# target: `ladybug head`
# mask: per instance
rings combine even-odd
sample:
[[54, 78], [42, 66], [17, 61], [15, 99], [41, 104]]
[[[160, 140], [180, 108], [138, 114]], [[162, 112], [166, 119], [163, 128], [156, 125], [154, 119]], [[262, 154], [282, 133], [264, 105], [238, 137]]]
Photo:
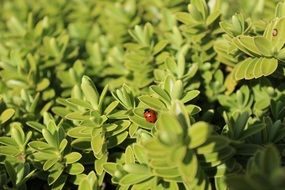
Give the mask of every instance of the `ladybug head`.
[[149, 112], [151, 110], [147, 108], [147, 109], [144, 110], [144, 112]]

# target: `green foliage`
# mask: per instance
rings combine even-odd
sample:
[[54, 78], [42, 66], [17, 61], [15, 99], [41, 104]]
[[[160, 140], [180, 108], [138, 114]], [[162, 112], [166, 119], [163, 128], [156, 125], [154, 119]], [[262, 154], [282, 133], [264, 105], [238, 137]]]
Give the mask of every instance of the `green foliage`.
[[159, 189], [165, 187], [179, 189], [179, 183], [181, 183], [188, 189], [212, 189], [208, 177], [219, 177], [228, 171], [224, 166], [230, 161], [235, 151], [229, 144], [229, 139], [214, 134], [212, 126], [204, 122], [199, 122], [192, 124], [186, 109], [181, 103], [176, 102], [172, 108], [174, 115], [167, 112], [161, 113], [156, 125], [157, 129], [156, 133], [152, 135], [148, 133], [140, 133], [138, 137], [140, 140], [128, 147], [118, 163], [107, 162], [103, 167], [112, 177], [112, 181], [119, 184], [121, 187], [135, 189], [143, 189], [147, 187], [155, 189]]
[[246, 174], [242, 175], [233, 176], [228, 179], [229, 183], [232, 184], [233, 189], [245, 189], [243, 188], [250, 189], [284, 189], [284, 183], [283, 178], [284, 172], [284, 168], [280, 167], [281, 163], [280, 156], [278, 151], [273, 145], [269, 145], [262, 150], [257, 152], [248, 162], [246, 169]]
[[258, 23], [263, 25], [262, 29], [255, 29], [259, 27], [255, 22], [250, 20], [246, 21], [245, 20], [242, 14], [234, 15], [231, 22], [224, 21], [220, 23], [221, 27], [225, 32], [224, 40], [220, 40], [216, 45], [216, 50], [220, 53], [219, 60], [230, 66], [234, 66], [230, 77], [237, 81], [243, 79], [249, 80], [252, 79], [273, 74], [277, 69], [279, 64], [283, 64], [284, 61], [282, 56], [283, 52], [284, 40], [283, 34], [284, 30], [284, 16], [282, 12], [283, 2], [280, 2], [276, 7], [275, 18], [265, 23]]
[[[91, 190], [116, 189], [120, 190], [171, 189], [215, 189], [219, 190], [234, 189], [284, 189], [284, 147], [285, 87], [283, 83], [285, 72], [285, 2], [281, 0], [188, 0], [103, 0], [94, 1], [66, 0], [1, 0], [0, 11], [0, 189], [70, 189]], [[146, 109], [153, 110], [155, 123], [148, 122], [144, 115]]]

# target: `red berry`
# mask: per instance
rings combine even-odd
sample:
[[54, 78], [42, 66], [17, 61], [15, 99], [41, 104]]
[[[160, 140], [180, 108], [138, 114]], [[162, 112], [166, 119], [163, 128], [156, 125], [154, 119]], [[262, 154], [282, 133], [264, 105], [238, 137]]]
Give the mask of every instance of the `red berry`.
[[155, 123], [157, 119], [157, 115], [155, 111], [151, 109], [145, 109], [144, 112], [144, 117], [146, 120], [147, 121], [151, 123]]

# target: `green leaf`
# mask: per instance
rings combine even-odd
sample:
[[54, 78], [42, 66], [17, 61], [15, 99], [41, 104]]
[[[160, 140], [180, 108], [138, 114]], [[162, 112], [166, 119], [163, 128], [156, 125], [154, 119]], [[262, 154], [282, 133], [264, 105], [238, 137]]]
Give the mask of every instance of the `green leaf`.
[[55, 183], [60, 177], [63, 171], [63, 168], [59, 168], [59, 169], [54, 171], [48, 175], [48, 184], [51, 185]]
[[254, 41], [254, 37], [247, 36], [241, 35], [233, 39], [234, 44], [242, 51], [247, 54], [253, 57], [256, 57], [261, 56], [261, 52], [259, 50], [256, 46]]
[[170, 94], [173, 100], [174, 99], [181, 99], [183, 92], [183, 84], [181, 80], [178, 80], [174, 82], [174, 86], [172, 88], [170, 92]]
[[55, 181], [57, 182], [53, 183], [52, 188], [52, 190], [59, 190], [63, 189], [64, 186], [66, 182], [68, 176], [66, 175], [62, 175]]
[[208, 17], [206, 21], [206, 25], [210, 25], [214, 23], [214, 22], [218, 20], [221, 14], [220, 15], [220, 11], [215, 11], [211, 13]]
[[114, 92], [112, 92], [113, 97], [124, 106], [127, 110], [132, 109], [135, 105], [135, 101], [131, 92], [130, 91], [129, 87], [127, 85], [123, 85], [123, 87], [119, 89], [118, 89]]
[[[172, 152], [175, 157], [178, 151], [179, 156], [174, 158], [170, 158], [174, 160], [164, 159], [162, 156], [161, 158], [157, 157], [152, 157], [151, 161], [148, 163], [150, 168], [155, 169], [172, 169], [178, 167], [173, 162], [179, 162], [182, 160], [181, 155], [183, 158], [185, 153], [184, 149], [186, 148], [177, 148], [179, 149], [175, 150]], [[184, 152], [180, 151], [181, 150], [183, 150]], [[169, 161], [174, 161], [172, 162]]]
[[38, 131], [38, 132], [42, 132], [42, 130], [46, 127], [40, 123], [33, 121], [28, 121], [26, 124], [32, 128]]
[[180, 175], [178, 170], [179, 169], [175, 167], [173, 168], [158, 168], [153, 170], [154, 174], [155, 174], [164, 178], [173, 178], [180, 177]]
[[202, 14], [198, 11], [195, 5], [191, 4], [189, 6], [188, 4], [188, 9], [191, 14], [191, 16], [196, 20], [194, 21], [202, 22], [203, 18]]
[[178, 21], [179, 21], [187, 25], [193, 24], [194, 21], [191, 17], [189, 13], [181, 12], [177, 12], [175, 15]]
[[93, 189], [87, 178], [83, 178], [85, 179], [82, 179], [79, 185], [78, 190], [93, 190]]
[[104, 154], [100, 159], [95, 160], [95, 170], [98, 175], [102, 175], [104, 170], [103, 165], [107, 162], [108, 156], [108, 154]]
[[258, 78], [262, 76], [263, 76], [262, 67], [262, 62], [266, 59], [262, 58], [258, 58], [257, 60], [256, 58], [256, 62], [255, 60], [253, 65], [254, 65], [253, 71], [250, 72], [254, 72], [253, 73], [254, 78]]
[[71, 175], [77, 175], [83, 172], [84, 170], [84, 166], [82, 164], [78, 163], [74, 163], [72, 164], [67, 166], [66, 170], [68, 174], [69, 173]]
[[134, 123], [133, 122], [130, 126], [128, 131], [131, 138], [134, 138], [135, 137], [137, 132], [139, 128], [140, 127], [136, 124]]
[[204, 20], [205, 20], [205, 19], [208, 15], [208, 8], [206, 3], [205, 0], [191, 0], [191, 5], [195, 6], [199, 12], [200, 13], [201, 13]]
[[285, 10], [284, 12], [285, 8], [285, 3], [281, 2], [279, 2], [276, 7], [276, 9], [275, 16], [281, 18], [285, 16]]
[[134, 144], [133, 146], [133, 150], [136, 158], [139, 162], [140, 163], [146, 163], [144, 164], [148, 163], [148, 158], [144, 151], [143, 147], [137, 144]]
[[128, 174], [126, 175], [120, 179], [119, 184], [122, 185], [130, 185], [139, 183], [152, 177], [153, 176], [141, 174]]
[[97, 183], [101, 183], [101, 181], [97, 181], [102, 179], [103, 178], [99, 179], [98, 179], [94, 171], [91, 171], [91, 173], [90, 171], [87, 177], [87, 178], [92, 185], [94, 189], [95, 187], [95, 190], [96, 190]]
[[11, 129], [11, 137], [15, 140], [19, 147], [22, 147], [24, 145], [25, 141], [25, 135], [22, 129], [19, 125], [13, 125]]
[[50, 82], [47, 78], [43, 78], [37, 85], [36, 87], [36, 91], [42, 91], [46, 89], [46, 87], [47, 89], [50, 84]]
[[[155, 187], [156, 185], [157, 187], [157, 178], [155, 177], [153, 177], [147, 180], [133, 185], [132, 188], [138, 190], [142, 190], [151, 189]], [[177, 189], [173, 189], [170, 187], [171, 190], [175, 190]]]
[[92, 139], [89, 138], [80, 138], [73, 140], [71, 144], [73, 148], [81, 151], [92, 151], [91, 146], [90, 140]]
[[168, 41], [166, 40], [160, 40], [154, 47], [153, 53], [154, 55], [160, 52], [165, 48], [168, 43]]
[[168, 93], [164, 90], [157, 86], [151, 86], [150, 89], [159, 96], [161, 96], [159, 97], [163, 99], [166, 104], [170, 104], [171, 103], [171, 99]]
[[7, 121], [11, 118], [12, 118], [15, 112], [15, 110], [11, 108], [9, 108], [7, 109], [2, 112], [0, 116], [0, 120], [1, 124], [5, 123]]
[[165, 63], [168, 70], [176, 74], [178, 73], [178, 70], [177, 65], [173, 57], [168, 57], [167, 59], [166, 57]]
[[69, 142], [65, 139], [64, 139], [60, 142], [59, 149], [60, 153], [63, 153], [68, 143]]
[[105, 143], [105, 136], [102, 134], [98, 133], [98, 134], [93, 135], [91, 140], [91, 144], [92, 150], [93, 151], [95, 156], [97, 156], [100, 152], [101, 154], [103, 146]]
[[124, 120], [122, 121], [115, 122], [111, 124], [104, 124], [102, 127], [104, 128], [105, 132], [111, 132], [115, 131], [120, 130], [120, 128], [126, 124], [128, 125], [129, 123], [129, 121]]
[[40, 141], [33, 141], [29, 143], [28, 146], [34, 149], [39, 151], [48, 149], [52, 149], [54, 148], [50, 145], [44, 142]]
[[271, 175], [279, 168], [280, 168], [281, 163], [280, 156], [278, 151], [275, 147], [274, 145], [270, 145], [266, 147], [264, 151], [264, 159], [263, 159], [265, 163], [264, 162], [263, 168], [264, 166], [264, 173], [270, 175]]
[[53, 107], [51, 108], [53, 109], [51, 109], [53, 113], [54, 113], [59, 116], [65, 118], [66, 115], [70, 112], [69, 109], [63, 107], [55, 106]]
[[10, 162], [6, 161], [5, 162], [5, 168], [13, 185], [15, 187], [16, 187], [16, 183], [17, 177], [16, 171], [15, 171], [13, 166], [12, 166]]
[[67, 135], [74, 138], [91, 138], [91, 136], [93, 128], [89, 127], [85, 127], [81, 126], [83, 127], [78, 127], [70, 128], [72, 129], [68, 130]]
[[77, 120], [81, 121], [90, 119], [90, 116], [88, 115], [84, 115], [83, 113], [79, 112], [72, 112], [65, 115], [66, 120], [67, 119], [72, 120]]
[[144, 40], [145, 44], [149, 44], [151, 40], [153, 34], [153, 30], [154, 30], [152, 25], [148, 22], [149, 23], [146, 23], [144, 27], [144, 32], [143, 30], [144, 34]]
[[20, 182], [23, 178], [25, 174], [25, 169], [26, 171], [29, 170], [29, 166], [28, 165], [23, 163], [20, 163], [14, 166], [16, 166], [15, 169], [15, 170], [17, 173], [16, 179], [17, 178], [16, 184], [19, 184], [19, 180]]
[[99, 98], [99, 106], [98, 104], [100, 111], [102, 111], [101, 108], [104, 102], [104, 100], [108, 91], [109, 85], [107, 84], [103, 89]]
[[39, 102], [40, 98], [40, 93], [37, 93], [34, 98], [31, 105], [30, 104], [29, 112], [34, 113], [37, 106]]
[[81, 88], [88, 102], [89, 101], [91, 103], [92, 107], [96, 110], [98, 110], [99, 98], [99, 94], [94, 84], [91, 79], [87, 76], [83, 76], [81, 86]]
[[266, 127], [265, 126], [263, 123], [259, 123], [259, 124], [250, 125], [247, 129], [242, 132], [240, 136], [240, 139], [245, 139], [257, 133]]
[[284, 63], [285, 59], [285, 48], [283, 48], [279, 51], [278, 52], [278, 53], [276, 57], [277, 59], [283, 61]]
[[259, 145], [246, 143], [244, 143], [240, 145], [235, 145], [236, 153], [237, 155], [252, 156], [259, 150], [261, 150], [263, 147]]
[[212, 132], [213, 131], [212, 127], [208, 124], [204, 122], [198, 122], [194, 124], [189, 128], [188, 132], [189, 138], [190, 136], [190, 141], [189, 148], [195, 148], [205, 143]]
[[114, 176], [115, 173], [117, 169], [117, 164], [115, 163], [108, 162], [104, 164], [103, 163], [103, 167], [106, 172], [113, 176]]
[[18, 146], [14, 139], [9, 137], [0, 137], [0, 143], [4, 145], [17, 147]]
[[196, 155], [190, 150], [188, 150], [186, 154], [184, 159], [180, 162], [178, 163], [178, 167], [179, 173], [180, 173], [183, 180], [183, 183], [186, 184], [187, 187], [191, 187], [191, 183], [192, 184], [194, 179], [197, 174], [199, 165], [198, 162]]
[[227, 179], [226, 180], [228, 184], [232, 184], [230, 185], [236, 187], [236, 189], [249, 189], [253, 190], [256, 189], [260, 189], [258, 185], [257, 187], [256, 184], [251, 182], [250, 178], [245, 178], [242, 176], [232, 175], [234, 176], [231, 176]]
[[71, 164], [76, 162], [81, 159], [82, 155], [80, 153], [76, 152], [72, 152], [68, 154], [64, 156], [64, 157], [66, 164]]
[[244, 27], [244, 19], [242, 14], [236, 14], [232, 16], [232, 22], [233, 28], [236, 33], [241, 34], [243, 33], [245, 28]]
[[270, 59], [265, 59], [265, 57], [261, 64], [262, 71], [264, 76], [266, 76], [270, 75], [276, 70], [278, 65], [278, 61], [277, 60], [272, 58]]
[[84, 101], [80, 99], [72, 98], [68, 98], [66, 101], [77, 106], [79, 106], [87, 109], [91, 109], [92, 110], [93, 109], [91, 105], [87, 102]]
[[201, 110], [201, 108], [200, 107], [195, 105], [190, 104], [186, 106], [187, 113], [188, 112], [190, 115], [194, 115], [200, 112]]
[[273, 55], [272, 46], [271, 42], [264, 37], [258, 36], [254, 38], [254, 41], [255, 45], [258, 49], [261, 55], [267, 56], [269, 57]]
[[53, 165], [57, 163], [58, 159], [56, 158], [54, 159], [50, 159], [45, 162], [43, 166], [43, 170], [46, 171], [50, 169]]
[[151, 171], [150, 168], [145, 165], [132, 163], [133, 164], [125, 164], [123, 167], [124, 170], [129, 173], [141, 175], [139, 174], [146, 174], [151, 175]]
[[[27, 181], [35, 175], [36, 171], [36, 169], [33, 170], [26, 175], [24, 177], [21, 181], [21, 182], [18, 183], [18, 186], [20, 186], [25, 183], [27, 182], [25, 181]], [[29, 167], [25, 167], [27, 168]], [[28, 169], [24, 169], [26, 170]]]
[[123, 132], [115, 136], [113, 136], [108, 139], [107, 146], [108, 148], [112, 148], [122, 143], [128, 136], [128, 132], [126, 131]]
[[240, 80], [244, 78], [245, 78], [246, 73], [246, 69], [248, 66], [253, 60], [252, 58], [248, 58], [246, 59], [235, 66], [234, 70], [233, 71], [233, 76], [235, 80]]
[[147, 95], [142, 95], [144, 96], [140, 96], [139, 99], [141, 101], [148, 106], [150, 107], [148, 108], [151, 108], [155, 110], [165, 110], [166, 108], [165, 104], [158, 99], [154, 97]]
[[56, 148], [58, 148], [58, 139], [55, 139], [47, 129], [43, 129], [42, 132], [43, 136], [48, 144]]
[[10, 30], [14, 35], [19, 36], [23, 36], [25, 35], [27, 31], [26, 31], [24, 26], [22, 26], [22, 25], [18, 19], [14, 17], [11, 17], [8, 21], [7, 25]]
[[159, 128], [159, 137], [162, 142], [168, 145], [171, 145], [179, 143], [181, 137], [179, 136], [181, 135], [183, 131], [181, 126], [177, 119], [172, 115], [168, 113], [162, 113], [157, 122], [158, 130]]
[[43, 151], [34, 153], [33, 156], [34, 160], [39, 161], [45, 161], [49, 159], [54, 159], [58, 158], [58, 156], [56, 152], [57, 151], [44, 150]]
[[188, 49], [189, 49], [188, 46], [189, 45], [184, 45], [186, 46], [183, 46], [181, 50], [178, 52], [177, 57], [177, 73], [178, 79], [181, 79], [183, 77], [185, 70], [185, 55]]
[[[252, 62], [249, 63], [246, 68], [245, 75], [245, 79], [249, 80], [254, 78], [255, 77], [254, 72], [257, 71], [261, 71], [259, 70], [255, 70], [255, 68], [258, 68], [259, 59], [253, 59]], [[261, 74], [257, 73], [258, 76]]]
[[230, 141], [226, 137], [218, 135], [213, 135], [209, 137], [206, 143], [196, 149], [197, 153], [200, 154], [207, 154], [212, 152], [215, 151], [219, 152], [221, 150], [227, 147], [228, 146]]
[[116, 122], [117, 126], [114, 130], [107, 131], [106, 136], [108, 138], [112, 136], [114, 136], [122, 132], [127, 130], [130, 124], [130, 122], [126, 120], [123, 120]]
[[131, 164], [135, 163], [135, 159], [133, 151], [131, 147], [129, 146], [128, 146], [125, 151], [125, 163], [127, 164]]
[[148, 152], [148, 157], [151, 158], [155, 157], [164, 158], [168, 155], [170, 150], [169, 150], [168, 146], [165, 146], [156, 140], [152, 140], [154, 139], [150, 140], [149, 140], [144, 143], [144, 145], [143, 145], [146, 150], [147, 154]]
[[204, 162], [209, 163], [212, 167], [218, 165], [224, 161], [225, 161], [231, 158], [235, 153], [235, 149], [229, 146], [223, 149], [218, 152], [214, 152], [204, 155], [203, 156], [203, 161], [200, 163]]
[[186, 93], [181, 100], [183, 103], [186, 103], [197, 97], [200, 93], [200, 91], [196, 90], [192, 90], [187, 92]]
[[278, 64], [278, 60], [273, 58], [257, 58], [251, 59], [253, 58], [247, 58], [247, 59], [241, 62], [235, 67], [233, 71], [233, 75], [235, 80], [248, 79], [258, 78], [258, 77], [271, 75], [277, 68]]
[[108, 105], [104, 111], [104, 114], [107, 115], [108, 115], [118, 106], [119, 102], [118, 101], [114, 101]]

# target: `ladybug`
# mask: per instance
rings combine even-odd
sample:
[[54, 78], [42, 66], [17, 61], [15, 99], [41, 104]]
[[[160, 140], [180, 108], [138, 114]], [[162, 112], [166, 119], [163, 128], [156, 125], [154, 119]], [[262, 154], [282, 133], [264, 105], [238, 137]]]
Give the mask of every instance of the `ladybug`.
[[272, 33], [272, 37], [273, 35], [274, 37], [278, 35], [278, 30], [277, 29], [273, 29]]
[[145, 109], [144, 112], [144, 117], [146, 120], [147, 121], [151, 123], [155, 123], [157, 119], [157, 114], [154, 110], [150, 109]]

